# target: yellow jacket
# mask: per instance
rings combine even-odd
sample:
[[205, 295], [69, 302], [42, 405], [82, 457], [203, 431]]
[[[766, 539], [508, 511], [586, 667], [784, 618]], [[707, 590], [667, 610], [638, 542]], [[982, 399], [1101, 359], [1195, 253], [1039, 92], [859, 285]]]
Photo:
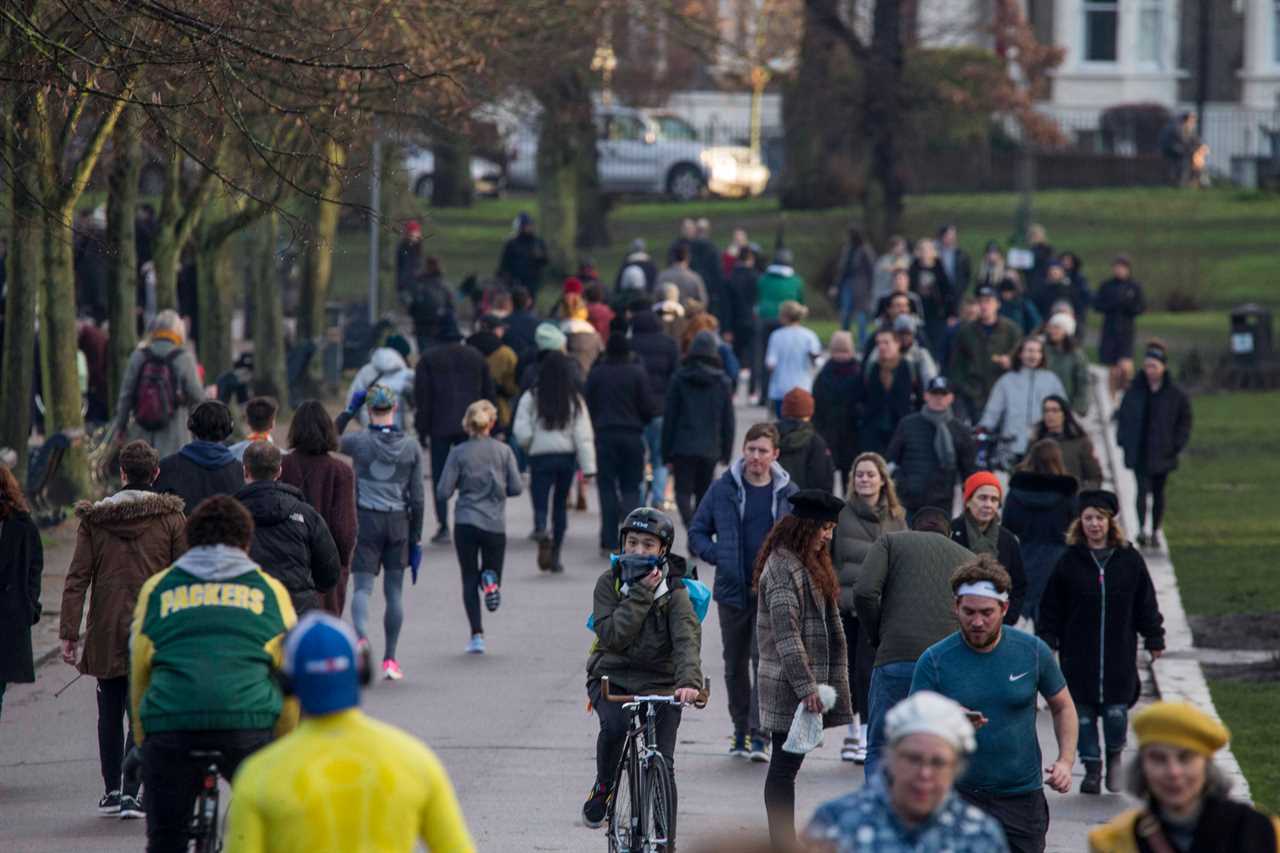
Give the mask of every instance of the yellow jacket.
[[234, 779], [226, 846], [229, 853], [409, 853], [421, 839], [433, 853], [474, 853], [475, 849], [448, 776], [435, 754], [411, 735], [352, 709], [320, 717], [304, 718], [294, 732], [255, 753], [241, 765]]
[[[1139, 808], [1126, 811], [1106, 823], [1091, 830], [1088, 836], [1090, 853], [1142, 853], [1137, 841], [1137, 824], [1140, 817], [1146, 813], [1146, 809]], [[1271, 822], [1276, 831], [1277, 842], [1277, 850], [1280, 850], [1280, 820], [1270, 817]], [[1257, 853], [1266, 853], [1266, 851], [1257, 851]]]

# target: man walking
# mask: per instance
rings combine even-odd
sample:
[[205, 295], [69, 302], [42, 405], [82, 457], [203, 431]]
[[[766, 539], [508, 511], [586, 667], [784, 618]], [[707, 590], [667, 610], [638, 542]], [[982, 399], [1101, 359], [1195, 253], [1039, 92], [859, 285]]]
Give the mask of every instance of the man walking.
[[178, 452], [161, 460], [154, 486], [156, 492], [176, 495], [183, 499], [185, 513], [190, 515], [199, 503], [210, 496], [235, 494], [243, 485], [243, 468], [241, 463], [223, 443], [233, 431], [233, 421], [229, 410], [223, 402], [209, 400], [199, 404], [191, 413], [188, 422], [193, 439]]
[[521, 211], [515, 219], [515, 234], [504, 245], [497, 273], [498, 277], [512, 287], [518, 285], [525, 288], [534, 303], [542, 281], [543, 272], [549, 261], [549, 255], [545, 242], [535, 234], [534, 220], [528, 213]]
[[[139, 592], [148, 578], [171, 565], [185, 550], [183, 503], [178, 496], [156, 494], [150, 487], [158, 472], [158, 453], [144, 441], [134, 440], [120, 451], [122, 490], [96, 503], [82, 502], [75, 507], [80, 524], [75, 548], [62, 595], [60, 633], [62, 660], [97, 679], [98, 733], [99, 758], [105, 792], [98, 804], [99, 813], [137, 819], [145, 815], [138, 800], [138, 779], [122, 780], [123, 759], [130, 740], [125, 742], [123, 724], [128, 719], [129, 625]], [[82, 637], [80, 629], [86, 592], [91, 616]], [[77, 665], [77, 653], [83, 637], [83, 654]]]
[[322, 606], [322, 594], [332, 589], [341, 575], [341, 562], [336, 544], [324, 519], [305, 499], [298, 488], [279, 482], [284, 454], [274, 445], [261, 441], [251, 444], [244, 452], [244, 471], [246, 484], [235, 496], [254, 518], [254, 533], [249, 552], [251, 558], [286, 588], [296, 613], [300, 614]]
[[254, 397], [245, 406], [245, 421], [249, 431], [245, 439], [230, 445], [229, 450], [237, 460], [243, 461], [245, 450], [254, 442], [274, 443], [272, 435], [276, 425], [278, 405], [272, 397]]
[[[962, 565], [950, 578], [959, 630], [927, 649], [917, 662], [910, 691], [932, 691], [954, 699], [969, 711], [978, 731], [977, 748], [956, 788], [961, 797], [1001, 823], [1012, 853], [1044, 853], [1050, 813], [1042, 788], [1045, 783], [1062, 794], [1069, 791], [1078, 735], [1078, 717], [1064, 677], [1049, 647], [1040, 639], [1001, 623], [1008, 609], [1011, 583], [1008, 573], [987, 553]], [[1052, 765], [1044, 767], [1036, 727], [1036, 694], [1044, 697], [1051, 711], [1059, 753]]]
[[708, 302], [707, 287], [701, 276], [690, 268], [691, 250], [689, 244], [681, 243], [674, 248], [673, 264], [659, 274], [656, 284], [659, 293], [663, 284], [675, 284], [679, 291], [679, 301], [687, 309], [691, 301], [696, 300], [706, 309]]
[[948, 507], [952, 505], [957, 477], [966, 477], [975, 472], [976, 447], [971, 432], [952, 413], [951, 408], [954, 398], [950, 382], [945, 376], [936, 376], [926, 387], [924, 409], [900, 420], [889, 445], [886, 460], [896, 465], [895, 481], [899, 497], [907, 511], [912, 515], [925, 506]]
[[753, 566], [761, 545], [777, 519], [791, 511], [789, 498], [797, 490], [786, 471], [777, 463], [780, 439], [775, 425], [760, 422], [747, 429], [742, 456], [714, 483], [701, 500], [689, 529], [689, 551], [697, 558], [716, 567], [713, 597], [716, 601], [722, 637], [726, 687], [734, 734], [730, 754], [760, 762], [768, 762], [766, 734], [760, 729], [757, 690], [758, 653], [755, 634], [756, 598], [752, 590]]
[[948, 514], [936, 507], [925, 507], [916, 512], [911, 530], [884, 535], [870, 547], [856, 585], [854, 605], [859, 622], [876, 654], [870, 683], [866, 772], [869, 779], [879, 766], [886, 743], [884, 724], [887, 711], [909, 694], [915, 662], [927, 647], [954, 631], [955, 625], [950, 578], [954, 569], [973, 559], [970, 552], [949, 540]]
[[950, 376], [970, 421], [975, 423], [981, 415], [995, 382], [1012, 367], [1014, 357], [1022, 337], [1020, 329], [1011, 321], [999, 315], [1000, 297], [993, 286], [983, 285], [977, 289], [978, 307], [978, 320], [962, 325], [957, 333], [949, 359]]

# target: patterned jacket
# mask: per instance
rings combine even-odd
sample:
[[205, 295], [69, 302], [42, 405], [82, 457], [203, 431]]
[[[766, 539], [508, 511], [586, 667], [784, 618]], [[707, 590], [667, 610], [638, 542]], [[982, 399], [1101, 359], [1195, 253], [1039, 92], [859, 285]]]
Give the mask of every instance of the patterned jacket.
[[836, 599], [824, 599], [798, 557], [789, 551], [778, 548], [768, 558], [759, 581], [757, 628], [759, 655], [758, 687], [761, 728], [771, 732], [787, 732], [801, 700], [815, 692], [819, 684], [827, 683], [836, 690], [836, 704], [824, 717], [824, 728], [852, 723], [846, 641]]

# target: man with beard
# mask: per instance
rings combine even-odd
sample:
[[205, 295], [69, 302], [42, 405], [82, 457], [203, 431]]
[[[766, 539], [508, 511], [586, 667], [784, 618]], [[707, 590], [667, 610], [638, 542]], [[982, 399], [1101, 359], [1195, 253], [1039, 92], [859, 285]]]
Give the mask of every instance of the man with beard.
[[[977, 748], [956, 788], [961, 797], [1000, 822], [1013, 853], [1044, 853], [1050, 816], [1042, 785], [1063, 793], [1069, 791], [1078, 735], [1077, 715], [1064, 677], [1048, 646], [1036, 637], [1003, 624], [1011, 586], [1010, 577], [991, 554], [983, 554], [955, 570], [951, 582], [960, 630], [928, 648], [916, 663], [911, 692], [934, 691], [962, 704], [978, 730]], [[1044, 696], [1052, 714], [1059, 755], [1048, 767], [1043, 764], [1036, 728], [1036, 694]]]

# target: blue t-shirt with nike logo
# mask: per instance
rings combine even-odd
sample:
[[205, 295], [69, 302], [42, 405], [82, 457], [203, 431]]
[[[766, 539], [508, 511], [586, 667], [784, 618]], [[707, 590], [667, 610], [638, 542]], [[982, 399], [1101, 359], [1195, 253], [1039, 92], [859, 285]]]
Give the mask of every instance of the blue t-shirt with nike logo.
[[1043, 784], [1042, 756], [1036, 731], [1036, 692], [1048, 698], [1066, 688], [1065, 678], [1049, 647], [1036, 636], [1005, 626], [998, 645], [988, 653], [975, 652], [957, 631], [925, 650], [916, 663], [910, 692], [929, 690], [947, 696], [968, 709], [981, 712], [989, 721], [977, 733], [977, 752], [969, 759], [967, 771], [955, 786], [962, 790], [992, 796], [1011, 796], [1039, 790]]

